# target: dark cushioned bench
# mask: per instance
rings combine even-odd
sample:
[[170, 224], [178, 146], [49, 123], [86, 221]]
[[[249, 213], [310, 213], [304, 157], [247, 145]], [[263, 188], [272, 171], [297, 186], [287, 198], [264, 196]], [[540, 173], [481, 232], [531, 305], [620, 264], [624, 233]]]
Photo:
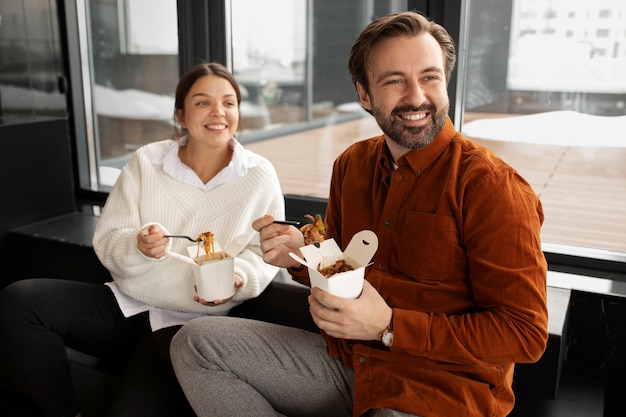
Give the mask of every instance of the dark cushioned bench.
[[[9, 248], [37, 247], [38, 262], [33, 262], [24, 251], [16, 251], [13, 255], [16, 267], [13, 280], [41, 276], [95, 282], [104, 282], [111, 279], [109, 273], [100, 263], [94, 253], [91, 241], [96, 221], [94, 215], [76, 212], [13, 230], [10, 234]], [[550, 338], [546, 352], [538, 363], [518, 366], [515, 379], [516, 389], [531, 390], [533, 394], [548, 398], [554, 398], [557, 392], [563, 358], [564, 344], [570, 295], [569, 290], [549, 287]], [[310, 289], [292, 281], [285, 270], [281, 270], [263, 293], [255, 299], [249, 300], [232, 310], [231, 315], [281, 324], [313, 331], [318, 331], [309, 314], [307, 298]], [[84, 410], [94, 416], [102, 415], [120, 380], [118, 371], [105, 366], [94, 358], [68, 349], [76, 390]], [[287, 208], [287, 218], [301, 220], [304, 214], [325, 213], [325, 201], [303, 197], [286, 196]], [[25, 416], [37, 415], [33, 408], [15, 396], [0, 389], [0, 410], [20, 410], [18, 415]]]

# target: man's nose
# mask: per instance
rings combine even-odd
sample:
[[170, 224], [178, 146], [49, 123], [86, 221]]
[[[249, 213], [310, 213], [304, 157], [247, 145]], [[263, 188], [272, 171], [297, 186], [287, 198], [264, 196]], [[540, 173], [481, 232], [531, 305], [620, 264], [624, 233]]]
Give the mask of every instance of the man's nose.
[[407, 102], [416, 106], [416, 107], [424, 103], [426, 99], [424, 90], [423, 89], [419, 82], [409, 82], [407, 86], [405, 94], [406, 100]]

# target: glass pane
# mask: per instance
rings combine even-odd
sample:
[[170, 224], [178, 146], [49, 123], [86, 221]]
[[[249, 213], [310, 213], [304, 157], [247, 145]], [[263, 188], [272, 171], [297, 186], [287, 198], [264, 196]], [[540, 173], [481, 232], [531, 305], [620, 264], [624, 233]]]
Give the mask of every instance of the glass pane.
[[[244, 99], [242, 107], [242, 129], [253, 129], [266, 128], [273, 124], [306, 121], [304, 101], [306, 92], [305, 77], [306, 55], [306, 0], [269, 0], [264, 2], [235, 0], [232, 4], [232, 47], [234, 73], [241, 86]], [[282, 19], [276, 15], [277, 10], [284, 14]], [[264, 15], [271, 16], [273, 21], [267, 21]]]
[[516, 0], [509, 2], [494, 0], [473, 0], [470, 7], [465, 111], [462, 132], [489, 147], [517, 169], [531, 183], [543, 202], [546, 217], [541, 238], [546, 243], [621, 252], [626, 252], [626, 143], [623, 133], [626, 127], [626, 0], [577, 1], [573, 0]]
[[59, 87], [63, 85], [64, 77], [59, 31], [57, 24], [56, 2], [0, 0], [0, 122], [17, 121], [26, 117], [42, 116], [67, 117], [66, 97]]
[[347, 71], [348, 54], [354, 40], [363, 27], [375, 16], [406, 9], [406, 1], [371, 1], [353, 0], [340, 2], [333, 0], [230, 0], [233, 72], [243, 88], [243, 101], [241, 111], [242, 142], [253, 141], [263, 132], [310, 127], [312, 123], [332, 123], [362, 117], [365, 113], [357, 103], [356, 95]]
[[176, 0], [94, 0], [89, 2], [89, 13], [92, 72], [92, 91], [100, 186], [112, 186], [119, 170], [137, 148], [147, 143], [171, 137], [174, 133], [173, 116], [175, 88], [179, 77], [177, 15]]

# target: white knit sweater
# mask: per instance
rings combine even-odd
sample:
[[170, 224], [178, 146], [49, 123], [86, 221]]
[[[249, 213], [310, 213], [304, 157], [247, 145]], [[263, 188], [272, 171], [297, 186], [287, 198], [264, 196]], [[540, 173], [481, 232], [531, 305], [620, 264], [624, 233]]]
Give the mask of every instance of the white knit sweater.
[[[275, 169], [268, 161], [260, 156], [260, 163], [248, 169], [247, 174], [207, 192], [176, 180], [164, 172], [161, 165], [153, 163], [173, 142], [169, 140], [147, 144], [139, 149], [123, 169], [103, 209], [94, 234], [94, 249], [101, 262], [110, 272], [118, 287], [126, 294], [147, 304], [170, 310], [218, 315], [224, 315], [234, 306], [261, 293], [279, 270], [262, 260], [258, 234], [250, 227], [253, 220], [265, 214], [271, 214], [278, 218], [284, 218], [284, 201]], [[248, 245], [235, 259], [235, 273], [243, 277], [244, 283], [230, 302], [214, 307], [204, 306], [194, 301], [193, 266], [169, 255], [157, 260], [144, 255], [137, 249], [137, 233], [149, 224], [158, 224], [169, 234], [181, 234], [194, 237], [205, 231], [212, 231], [222, 247], [241, 234], [248, 235]], [[187, 255], [186, 247], [194, 243], [181, 239], [170, 239], [169, 250]]]

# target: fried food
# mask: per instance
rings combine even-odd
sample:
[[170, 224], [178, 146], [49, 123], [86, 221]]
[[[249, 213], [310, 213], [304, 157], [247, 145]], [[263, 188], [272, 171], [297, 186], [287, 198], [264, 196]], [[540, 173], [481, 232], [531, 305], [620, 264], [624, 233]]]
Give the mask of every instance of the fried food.
[[320, 243], [324, 241], [324, 237], [326, 233], [326, 226], [320, 214], [316, 214], [314, 218], [311, 214], [306, 214], [307, 215], [303, 216], [311, 221], [311, 223], [305, 225], [300, 228], [300, 231], [303, 233], [305, 245]]
[[334, 264], [320, 269], [318, 266], [318, 270], [326, 279], [336, 274], [353, 270], [355, 269], [345, 261], [340, 259], [335, 262]]

